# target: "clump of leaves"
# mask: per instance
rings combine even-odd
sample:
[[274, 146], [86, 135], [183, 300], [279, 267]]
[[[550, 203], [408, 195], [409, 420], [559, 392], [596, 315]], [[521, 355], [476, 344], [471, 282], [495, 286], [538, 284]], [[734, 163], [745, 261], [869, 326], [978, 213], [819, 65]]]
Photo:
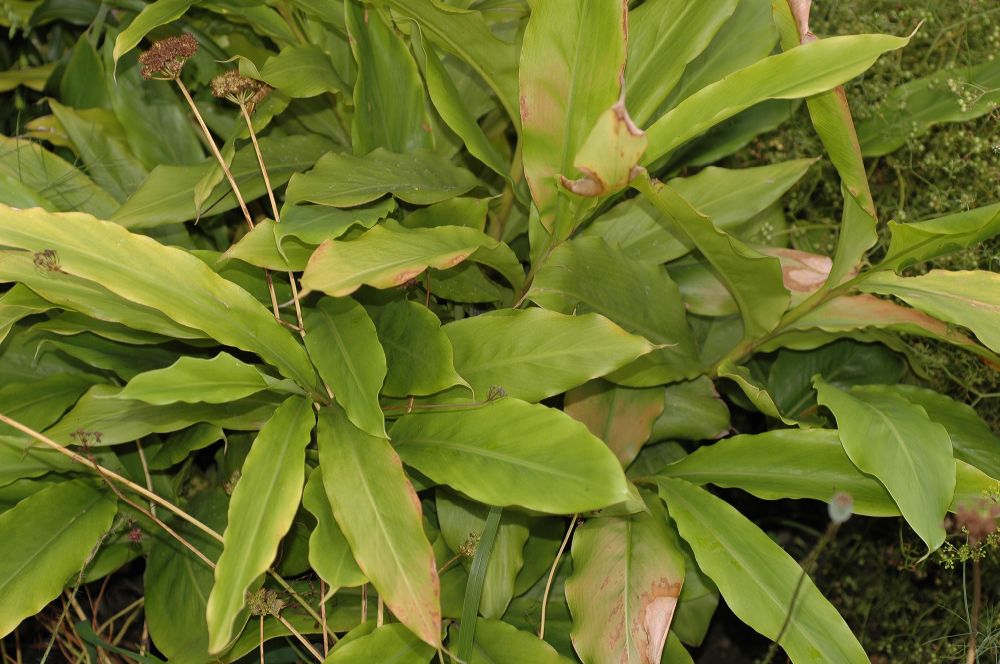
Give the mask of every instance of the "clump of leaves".
[[[1000, 233], [997, 210], [986, 206], [919, 223], [889, 223], [889, 246], [876, 251], [878, 214], [841, 86], [909, 40], [879, 33], [815, 39], [805, 3], [728, 0], [677, 19], [673, 1], [475, 3], [466, 11], [435, 2], [349, 0], [334, 10], [316, 5], [175, 5], [159, 0], [136, 12], [118, 11], [75, 45], [50, 116], [33, 120], [32, 140], [4, 139], [0, 217], [0, 353], [2, 448], [0, 539], [13, 543], [0, 562], [0, 633], [8, 634], [63, 593], [66, 580], [86, 566], [86, 581], [112, 584], [131, 561], [142, 558], [142, 612], [152, 644], [77, 622], [78, 642], [52, 634], [69, 659], [84, 656], [83, 641], [114, 655], [187, 661], [236, 661], [252, 652], [320, 661], [457, 660], [626, 662], [691, 661], [720, 602], [796, 661], [868, 662], [860, 641], [791, 555], [709, 485], [742, 489], [761, 499], [851, 500], [851, 514], [903, 518], [928, 553], [942, 547], [947, 512], [996, 483], [1000, 442], [968, 406], [919, 385], [922, 368], [908, 340], [928, 337], [998, 363], [995, 274], [936, 270], [912, 277], [905, 270]], [[712, 167], [769, 126], [788, 99], [802, 99], [842, 185], [842, 221], [832, 257], [760, 241], [760, 229], [788, 227], [780, 199], [815, 164], [815, 157], [734, 169]], [[128, 516], [145, 536], [107, 535], [118, 515]], [[137, 69], [133, 51], [155, 31], [182, 34], [154, 42]]]

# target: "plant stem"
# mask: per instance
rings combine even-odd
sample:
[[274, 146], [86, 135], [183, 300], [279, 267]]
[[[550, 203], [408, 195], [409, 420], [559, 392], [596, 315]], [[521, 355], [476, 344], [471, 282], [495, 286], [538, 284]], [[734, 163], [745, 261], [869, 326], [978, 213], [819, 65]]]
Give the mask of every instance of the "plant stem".
[[966, 658], [966, 664], [974, 664], [977, 660], [977, 641], [978, 627], [982, 602], [982, 585], [980, 560], [977, 558], [973, 558], [973, 596], [972, 615], [970, 623], [970, 632], [967, 649]]
[[[238, 185], [216, 144], [203, 118], [194, 101], [180, 77], [174, 79], [193, 113], [213, 154], [224, 173], [236, 198], [250, 230], [254, 229], [254, 223]], [[269, 269], [264, 268], [264, 272], [272, 305], [273, 313], [276, 319], [281, 322], [277, 299]]]
[[[247, 127], [249, 134], [258, 162], [268, 195], [275, 223], [280, 223], [280, 214], [269, 176], [249, 113], [246, 104], [240, 104], [239, 106]], [[289, 279], [299, 333], [304, 340], [305, 330], [299, 298], [298, 286], [293, 272], [290, 269], [287, 273]]]
[[542, 600], [539, 633], [538, 632], [539, 639], [544, 639], [544, 636], [548, 598], [555, 575], [560, 563], [562, 556], [578, 520], [578, 514], [574, 514], [571, 518], [571, 522], [562, 541], [550, 571], [545, 587]]

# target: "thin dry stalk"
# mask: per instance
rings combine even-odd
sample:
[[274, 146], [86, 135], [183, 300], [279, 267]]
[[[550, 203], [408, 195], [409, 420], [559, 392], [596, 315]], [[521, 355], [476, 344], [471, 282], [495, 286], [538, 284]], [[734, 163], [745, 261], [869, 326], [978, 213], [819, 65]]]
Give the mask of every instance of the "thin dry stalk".
[[545, 587], [542, 601], [539, 632], [538, 635], [540, 639], [544, 639], [544, 636], [548, 598], [555, 575], [560, 563], [562, 556], [577, 522], [578, 515], [574, 514], [568, 527], [550, 571]]

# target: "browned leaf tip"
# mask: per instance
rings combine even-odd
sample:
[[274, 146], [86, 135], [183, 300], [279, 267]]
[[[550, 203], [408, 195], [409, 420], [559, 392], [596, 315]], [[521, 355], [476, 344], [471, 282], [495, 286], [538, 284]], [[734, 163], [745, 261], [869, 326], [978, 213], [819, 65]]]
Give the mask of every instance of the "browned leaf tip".
[[186, 61], [196, 54], [198, 50], [198, 41], [189, 34], [185, 33], [179, 36], [166, 38], [153, 43], [150, 49], [141, 53], [138, 60], [142, 66], [140, 74], [146, 79], [163, 79], [172, 80], [178, 77]]

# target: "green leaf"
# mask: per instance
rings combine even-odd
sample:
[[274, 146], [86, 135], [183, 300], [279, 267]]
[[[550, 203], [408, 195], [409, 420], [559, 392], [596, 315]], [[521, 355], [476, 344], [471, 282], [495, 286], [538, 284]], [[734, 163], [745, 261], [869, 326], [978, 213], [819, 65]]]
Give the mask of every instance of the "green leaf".
[[68, 136], [75, 151], [95, 181], [118, 201], [125, 201], [142, 183], [148, 173], [142, 164], [131, 152], [124, 140], [124, 131], [114, 116], [104, 109], [92, 109], [85, 111], [77, 111], [50, 99], [49, 104]]
[[624, 501], [630, 496], [622, 469], [613, 454], [581, 424], [559, 411], [506, 397], [482, 407], [451, 412], [414, 413], [402, 416], [390, 430], [391, 439], [404, 462], [437, 482], [447, 484], [477, 501], [498, 506], [517, 505], [552, 514], [571, 514], [600, 508]]
[[739, 488], [765, 500], [807, 498], [827, 502], [838, 492], [847, 492], [853, 498], [854, 512], [870, 516], [898, 516], [899, 509], [883, 485], [876, 479], [858, 469], [845, 452], [837, 431], [822, 429], [777, 429], [756, 435], [738, 435], [696, 450], [687, 456], [661, 469], [657, 476], [682, 479], [698, 485], [709, 483], [726, 488]]
[[419, 43], [424, 54], [420, 59], [426, 80], [429, 95], [436, 109], [446, 123], [462, 140], [471, 155], [502, 177], [510, 179], [509, 173], [510, 169], [495, 148], [489, 141], [462, 97], [460, 92], [429, 41], [423, 40]]
[[143, 371], [162, 369], [176, 359], [177, 353], [159, 347], [151, 346], [143, 348], [141, 353], [137, 353], [135, 346], [114, 341], [89, 333], [83, 333], [62, 337], [53, 338], [47, 335], [41, 336], [34, 357], [38, 359], [49, 353], [55, 352], [62, 353], [94, 368], [113, 372], [127, 381]]
[[238, 259], [250, 264], [271, 269], [300, 271], [304, 269], [316, 247], [324, 241], [340, 237], [357, 225], [369, 229], [396, 207], [394, 199], [388, 198], [380, 202], [367, 207], [345, 210], [315, 206], [286, 206], [280, 223], [265, 218], [225, 252], [219, 260]]
[[846, 389], [854, 385], [871, 384], [895, 384], [903, 378], [907, 368], [903, 358], [880, 344], [864, 344], [845, 339], [825, 345], [813, 351], [780, 350], [770, 369], [767, 378], [767, 388], [781, 412], [787, 413], [790, 417], [816, 419], [816, 408], [815, 391], [812, 385], [812, 377], [819, 373], [828, 382], [841, 389]]
[[362, 157], [330, 152], [318, 160], [313, 170], [293, 176], [286, 192], [286, 204], [300, 203], [304, 201], [337, 207], [349, 207], [373, 201], [388, 193], [405, 202], [421, 205], [433, 204], [464, 193], [477, 186], [477, 180], [469, 171], [454, 165], [444, 158], [426, 150], [415, 150], [406, 154], [398, 154], [379, 148]]
[[397, 454], [384, 438], [371, 436], [353, 426], [339, 406], [335, 404], [320, 411], [317, 437], [323, 483], [336, 520], [348, 542], [359, 567], [396, 617], [424, 642], [436, 647], [440, 645], [440, 585], [433, 551], [423, 530], [420, 501], [404, 472]]
[[664, 388], [652, 388], [640, 389], [620, 387], [596, 379], [567, 392], [564, 401], [564, 413], [585, 424], [590, 432], [605, 442], [624, 467], [628, 466], [639, 452], [644, 443], [650, 439], [654, 422], [664, 411]]
[[403, 300], [368, 308], [385, 354], [387, 369], [382, 391], [386, 396], [401, 397], [430, 395], [452, 386], [466, 384], [455, 370], [451, 342], [442, 330], [440, 321], [428, 308], [415, 302]]
[[80, 170], [32, 141], [0, 136], [0, 173], [12, 180], [38, 192], [44, 192], [45, 199], [53, 204], [58, 211], [81, 211], [101, 217], [111, 216], [119, 206], [119, 202]]
[[929, 418], [946, 429], [952, 441], [955, 458], [974, 466], [994, 478], [1000, 478], [1000, 439], [980, 417], [973, 408], [938, 392], [913, 385], [895, 384], [891, 386], [894, 392], [908, 401], [923, 408]]
[[884, 259], [877, 265], [877, 269], [888, 269], [900, 271], [904, 268], [983, 242], [1000, 232], [1000, 204], [994, 204], [924, 221], [905, 223], [890, 220], [888, 224], [891, 235], [889, 247]]
[[[153, 169], [142, 185], [110, 218], [117, 223], [128, 228], [150, 228], [192, 220], [198, 217], [192, 192], [210, 170], [217, 167], [217, 162], [213, 159], [202, 163], [182, 166], [161, 165]], [[277, 188], [296, 173], [312, 167], [320, 156], [329, 151], [331, 143], [317, 133], [308, 135], [266, 136], [259, 140], [260, 149], [267, 167], [272, 186]], [[237, 151], [232, 163], [231, 172], [246, 200], [253, 200], [267, 193], [253, 146], [245, 146]], [[238, 204], [227, 181], [222, 181], [212, 190], [203, 207], [203, 212], [215, 214], [236, 208]]]
[[723, 0], [719, 2], [687, 2], [683, 0], [656, 0], [644, 3], [629, 14], [628, 55], [624, 76], [631, 114], [638, 125], [644, 126], [653, 119], [685, 71], [686, 66], [704, 51], [718, 31], [731, 17], [739, 4], [739, 0]]
[[115, 41], [113, 56], [115, 64], [126, 53], [135, 48], [148, 33], [157, 27], [168, 24], [183, 16], [194, 2], [193, 0], [158, 0], [146, 5], [124, 30], [119, 33]]
[[247, 364], [224, 352], [220, 353], [213, 358], [209, 359], [182, 357], [169, 367], [142, 373], [131, 380], [114, 398], [135, 400], [154, 405], [164, 405], [177, 402], [196, 403], [223, 403], [237, 400], [267, 389], [277, 389], [281, 391], [295, 390], [294, 384], [284, 383], [267, 375], [252, 365]]
[[[990, 351], [956, 329], [918, 310], [900, 305], [890, 300], [868, 295], [836, 297], [819, 306], [784, 328], [784, 332], [774, 339], [780, 345], [795, 337], [797, 331], [807, 332], [816, 330], [854, 337], [859, 340], [875, 340], [887, 343], [886, 339], [873, 336], [869, 339], [862, 339], [857, 330], [885, 330], [935, 339], [949, 343], [988, 358], [996, 357]], [[829, 339], [823, 339], [818, 345], [828, 343]], [[894, 350], [901, 351], [898, 347], [892, 346]], [[761, 348], [772, 349], [766, 345]]]
[[[561, 656], [553, 647], [530, 632], [520, 630], [505, 622], [483, 618], [477, 618], [475, 634], [475, 641], [470, 664], [523, 664], [527, 662], [534, 664], [569, 664], [570, 660]], [[459, 625], [453, 625], [450, 634], [450, 643], [457, 643], [460, 632]]]
[[744, 324], [744, 339], [751, 339], [764, 335], [773, 329], [787, 308], [789, 295], [783, 284], [780, 264], [776, 259], [764, 256], [714, 226], [710, 219], [696, 209], [669, 185], [646, 178], [635, 179], [635, 187], [672, 221], [677, 230], [698, 248], [715, 269], [739, 307]]
[[[145, 600], [144, 609], [151, 636], [158, 650], [172, 662], [183, 664], [197, 664], [211, 660], [208, 651], [208, 631], [205, 619], [205, 607], [214, 581], [212, 569], [181, 544], [164, 532], [154, 532], [150, 546], [144, 577]], [[224, 532], [226, 525], [229, 499], [220, 487], [198, 493], [184, 508], [187, 512], [217, 532]], [[215, 539], [183, 520], [176, 519], [169, 525], [212, 561], [217, 561], [223, 546]]]
[[[38, 269], [34, 262], [34, 255], [29, 252], [0, 250], [0, 280], [19, 282], [52, 303], [48, 308], [54, 305], [79, 312], [93, 319], [121, 323], [138, 330], [143, 330], [179, 339], [200, 339], [206, 336], [204, 332], [179, 324], [152, 308], [137, 305], [94, 282], [65, 273], [58, 273], [58, 278], [53, 278], [54, 273]], [[21, 313], [15, 308], [14, 314]]]
[[100, 58], [88, 34], [83, 34], [76, 42], [62, 75], [59, 86], [59, 96], [62, 102], [73, 109], [83, 109], [110, 106], [105, 88], [106, 84], [105, 75]]
[[780, 644], [794, 664], [837, 662], [867, 664], [870, 660], [843, 619], [823, 596], [809, 577], [803, 575], [800, 566], [767, 535], [730, 505], [702, 489], [682, 480], [664, 479], [659, 481], [660, 493], [682, 536], [692, 548], [700, 568], [715, 582], [732, 611], [749, 626], [770, 639], [778, 637], [795, 595], [794, 613]]
[[4, 554], [0, 560], [0, 635], [7, 636], [25, 619], [36, 614], [60, 594], [68, 581], [72, 583], [91, 558], [110, 527], [117, 510], [115, 502], [91, 480], [76, 480], [56, 484], [30, 496], [0, 515], [0, 535], [5, 543]]
[[572, 638], [575, 649], [584, 662], [617, 662], [641, 664], [659, 664], [684, 580], [685, 564], [675, 538], [669, 532], [662, 503], [655, 497], [645, 497], [647, 510], [633, 515], [591, 518], [574, 533], [572, 549], [573, 573], [566, 583], [566, 595], [573, 618]]
[[617, 1], [602, 2], [541, 0], [534, 3], [524, 34], [520, 64], [520, 108], [524, 176], [529, 185], [542, 225], [560, 240], [568, 236], [574, 222], [569, 197], [558, 189], [558, 176], [576, 176], [573, 161], [598, 118], [619, 98], [621, 91], [621, 75], [625, 62], [625, 37], [628, 3]]
[[373, 0], [377, 3], [391, 6], [393, 10], [417, 22], [423, 33], [441, 47], [467, 63], [492, 89], [512, 120], [517, 124], [520, 118], [518, 111], [518, 50], [515, 45], [501, 40], [491, 30], [481, 12], [464, 10], [438, 0]]
[[292, 98], [306, 98], [329, 92], [341, 92], [348, 88], [334, 68], [330, 56], [318, 47], [311, 44], [288, 46], [283, 48], [278, 55], [270, 57], [264, 64], [260, 71], [260, 79]]
[[309, 538], [309, 563], [312, 568], [330, 587], [328, 592], [332, 594], [341, 588], [359, 586], [368, 581], [353, 558], [350, 547], [334, 516], [332, 508], [324, 488], [321, 469], [311, 472], [303, 493], [303, 506], [316, 518], [316, 526]]
[[945, 428], [931, 420], [920, 406], [914, 405], [882, 386], [858, 386], [844, 392], [818, 378], [815, 382], [819, 403], [830, 409], [837, 420], [841, 440], [848, 455], [859, 469], [876, 477], [886, 486], [906, 520], [932, 551], [940, 546], [946, 536], [943, 521], [954, 494], [956, 465], [952, 453], [952, 442]]
[[726, 359], [717, 367], [717, 375], [721, 378], [727, 378], [734, 381], [758, 411], [790, 425], [796, 424], [795, 420], [786, 418], [777, 407], [773, 398], [765, 386], [756, 380], [746, 366], [732, 364], [731, 360]]
[[346, 24], [352, 51], [359, 67], [354, 87], [354, 105], [358, 112], [353, 113], [352, 128], [352, 142], [355, 155], [365, 155], [377, 148], [384, 148], [391, 152], [403, 154], [419, 149], [432, 147], [433, 142], [426, 113], [423, 87], [416, 63], [402, 39], [384, 20], [380, 12], [370, 10], [359, 2], [349, 1], [345, 3]]
[[649, 147], [645, 157], [645, 163], [652, 163], [714, 125], [766, 99], [791, 99], [808, 97], [830, 90], [868, 69], [881, 54], [904, 47], [910, 39], [881, 35], [852, 35], [819, 40], [777, 55], [767, 57], [699, 90], [661, 117], [648, 129]]
[[226, 440], [226, 436], [221, 427], [217, 425], [205, 423], [199, 423], [178, 432], [168, 437], [158, 451], [148, 461], [150, 469], [157, 470], [167, 469], [186, 459], [190, 453], [204, 448], [220, 440]]
[[[501, 516], [501, 520], [486, 568], [478, 613], [487, 618], [498, 619], [503, 615], [515, 593], [515, 581], [524, 561], [523, 550], [530, 533], [525, 515], [513, 510], [507, 510]], [[450, 492], [438, 490], [436, 497], [437, 514], [442, 536], [449, 549], [457, 554], [468, 549], [470, 541], [478, 549], [490, 509]]]
[[[0, 413], [36, 430], [41, 430], [57, 421], [60, 417], [97, 379], [71, 375], [53, 375], [22, 383], [9, 383], [0, 388]], [[22, 436], [23, 434], [4, 424], [0, 424], [0, 435]]]
[[204, 332], [222, 343], [256, 353], [308, 390], [316, 391], [316, 375], [304, 350], [295, 340], [254, 297], [241, 288], [217, 275], [197, 258], [182, 250], [162, 245], [150, 238], [132, 233], [117, 225], [80, 214], [55, 215], [38, 209], [19, 211], [2, 206], [0, 210], [0, 243], [34, 252], [53, 251], [58, 262], [58, 272], [46, 272], [50, 279], [59, 279], [63, 273], [98, 283], [119, 296], [136, 304], [156, 310], [178, 323]]
[[243, 624], [237, 624], [246, 603], [245, 594], [256, 578], [263, 574], [274, 560], [281, 539], [290, 528], [302, 494], [305, 468], [305, 448], [310, 441], [315, 420], [310, 400], [293, 396], [284, 402], [260, 431], [244, 463], [229, 505], [228, 522], [223, 537], [223, 548], [215, 570], [215, 583], [209, 596], [206, 608], [210, 652], [217, 653], [225, 649], [240, 632]]
[[873, 111], [871, 118], [859, 125], [858, 133], [865, 156], [873, 157], [886, 155], [904, 146], [907, 142], [928, 132], [930, 128], [939, 123], [967, 121], [989, 113], [1000, 99], [1000, 61], [988, 60], [973, 66], [939, 70], [901, 85], [890, 92]]
[[653, 423], [651, 438], [655, 440], [693, 440], [716, 439], [726, 434], [730, 428], [730, 416], [728, 408], [717, 392], [711, 380], [705, 375], [694, 380], [670, 385], [665, 388], [665, 406], [663, 412]]
[[[633, 260], [618, 248], [609, 247], [601, 238], [580, 238], [562, 244], [553, 251], [535, 277], [527, 297], [541, 306], [567, 314], [578, 312], [595, 312], [605, 316], [625, 329], [661, 346], [612, 375], [613, 381], [632, 386], [648, 386], [695, 377], [703, 371], [687, 323], [684, 306], [677, 287], [661, 266]], [[658, 295], [652, 300], [646, 295], [654, 292]]]
[[[735, 233], [754, 217], [770, 207], [804, 175], [815, 160], [803, 159], [757, 167], [738, 169], [728, 169], [711, 166], [690, 177], [673, 178], [667, 182], [672, 187], [693, 206], [709, 217], [719, 229]], [[693, 249], [692, 243], [681, 233], [676, 233], [661, 221], [661, 214], [651, 202], [639, 196], [619, 203], [582, 230], [580, 237], [601, 236], [610, 245], [620, 247], [631, 258], [661, 264], [682, 257]]]
[[221, 404], [198, 403], [192, 404], [178, 402], [165, 406], [150, 405], [139, 401], [129, 401], [115, 398], [120, 388], [108, 385], [97, 385], [90, 389], [59, 422], [45, 431], [46, 435], [62, 444], [72, 444], [77, 442], [76, 432], [81, 431], [100, 434], [99, 439], [91, 445], [103, 446], [133, 441], [150, 434], [176, 431], [200, 422], [211, 422], [230, 429], [247, 430], [258, 430], [273, 411], [277, 402], [277, 396], [266, 392], [232, 402]]
[[[878, 240], [876, 232], [877, 216], [857, 135], [846, 95], [842, 86], [808, 98], [806, 102], [813, 125], [842, 181], [845, 192], [845, 205], [833, 264], [826, 287], [836, 287], [858, 266], [866, 251], [872, 248]], [[799, 3], [790, 10], [789, 4], [776, 3], [775, 19], [781, 38], [783, 49], [787, 51], [817, 39], [808, 29], [810, 3]]]
[[[148, 170], [162, 164], [177, 165], [196, 164], [204, 158], [205, 152], [200, 139], [200, 132], [191, 121], [189, 108], [178, 95], [174, 86], [150, 83], [142, 78], [134, 58], [129, 57], [114, 80], [106, 79], [106, 86], [110, 104], [123, 129], [129, 148]], [[104, 50], [107, 69], [111, 69], [110, 42], [106, 40]]]
[[[39, 477], [51, 472], [72, 472], [80, 469], [77, 463], [54, 450], [43, 447], [19, 433], [15, 435], [0, 434], [0, 486], [11, 490], [18, 485], [26, 485], [22, 480]], [[26, 496], [20, 494], [14, 495], [8, 494], [3, 497], [3, 503], [15, 503]]]
[[528, 401], [538, 401], [560, 393], [618, 369], [654, 349], [645, 339], [628, 333], [606, 318], [597, 314], [565, 315], [552, 311], [535, 308], [523, 310], [499, 310], [447, 324], [443, 328], [454, 349], [455, 368], [473, 389], [477, 398], [485, 398], [493, 386], [498, 386], [511, 396]]
[[435, 649], [420, 639], [402, 624], [387, 624], [373, 630], [370, 634], [362, 636], [335, 648], [325, 660], [323, 664], [369, 664], [376, 661], [397, 664], [426, 664], [434, 657]]
[[47, 64], [31, 67], [21, 67], [8, 69], [0, 73], [0, 93], [7, 93], [21, 86], [37, 92], [43, 92], [47, 81], [54, 71], [56, 63], [52, 62]]
[[305, 310], [304, 317], [306, 332], [305, 343], [311, 357], [324, 380], [332, 389], [336, 399], [345, 410], [350, 421], [363, 431], [374, 436], [385, 436], [384, 420], [378, 398], [379, 392], [386, 375], [386, 357], [379, 342], [375, 327], [364, 308], [351, 298], [322, 298], [316, 306]]
[[866, 292], [894, 296], [914, 307], [942, 321], [963, 326], [973, 331], [980, 341], [996, 353], [1000, 351], [1000, 275], [982, 270], [966, 271], [950, 271], [935, 269], [921, 276], [909, 277], [900, 277], [892, 273], [882, 272], [869, 275], [859, 287]]
[[313, 254], [301, 279], [304, 289], [321, 291], [336, 297], [350, 294], [363, 285], [384, 289], [400, 285], [418, 276], [429, 267], [442, 269], [453, 266], [467, 259], [480, 247], [495, 247], [499, 242], [476, 230], [458, 226], [447, 226], [424, 229], [409, 229], [393, 223], [386, 223], [374, 227], [355, 240], [326, 240]]

